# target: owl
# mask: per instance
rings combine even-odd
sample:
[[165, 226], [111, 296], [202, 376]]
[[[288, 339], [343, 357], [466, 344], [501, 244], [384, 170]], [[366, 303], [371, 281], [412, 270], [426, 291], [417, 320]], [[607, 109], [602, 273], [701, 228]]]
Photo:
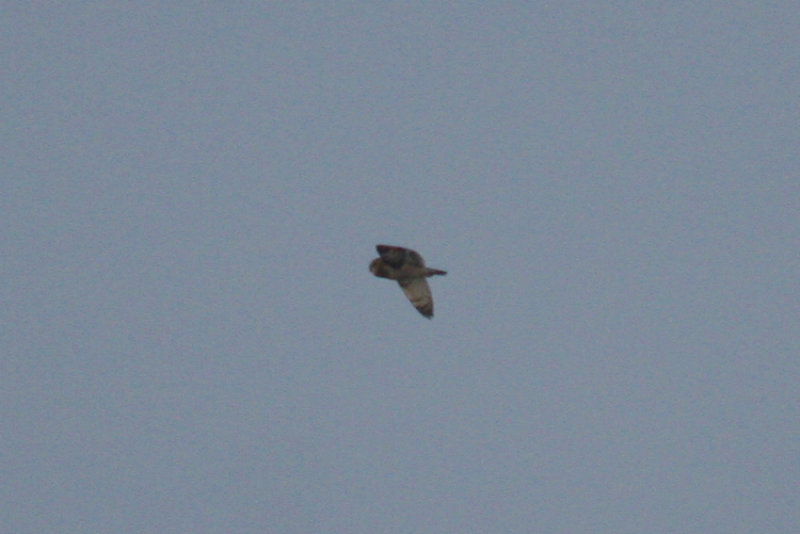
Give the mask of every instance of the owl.
[[377, 277], [385, 278], [397, 281], [403, 291], [414, 307], [424, 316], [429, 319], [433, 317], [433, 301], [431, 291], [425, 278], [437, 275], [447, 275], [446, 271], [426, 267], [423, 259], [416, 251], [398, 246], [377, 245], [376, 248], [380, 256], [371, 261], [369, 268], [372, 273]]

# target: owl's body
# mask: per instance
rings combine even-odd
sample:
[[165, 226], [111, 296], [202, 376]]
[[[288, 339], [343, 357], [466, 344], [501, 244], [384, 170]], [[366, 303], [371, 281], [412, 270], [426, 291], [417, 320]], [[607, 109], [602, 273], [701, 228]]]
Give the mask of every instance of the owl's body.
[[431, 291], [425, 278], [437, 275], [447, 275], [446, 271], [426, 267], [423, 258], [415, 251], [402, 247], [383, 245], [377, 245], [376, 248], [380, 256], [372, 261], [369, 267], [371, 272], [376, 276], [397, 281], [405, 294], [414, 306], [421, 314], [429, 319], [433, 317], [433, 301]]

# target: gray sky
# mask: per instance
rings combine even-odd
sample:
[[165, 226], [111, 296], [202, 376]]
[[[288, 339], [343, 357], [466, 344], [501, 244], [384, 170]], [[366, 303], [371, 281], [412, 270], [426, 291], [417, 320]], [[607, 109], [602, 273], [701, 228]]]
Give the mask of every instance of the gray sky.
[[[12, 533], [489, 533], [777, 533], [800, 532], [800, 155], [800, 9], [790, 2], [581, 2], [433, 3], [315, 2], [303, 3], [85, 2], [65, 4], [9, 3], [0, 17], [2, 84], [0, 234], [3, 243], [0, 359], [0, 531]], [[432, 322], [418, 315], [393, 282], [373, 278], [367, 268], [378, 242], [412, 247], [449, 276], [431, 279], [437, 310]]]

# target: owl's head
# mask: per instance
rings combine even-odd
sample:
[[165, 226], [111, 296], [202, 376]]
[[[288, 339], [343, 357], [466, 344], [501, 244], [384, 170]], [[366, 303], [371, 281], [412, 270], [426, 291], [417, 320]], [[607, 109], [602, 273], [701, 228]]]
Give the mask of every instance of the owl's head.
[[369, 264], [369, 269], [372, 274], [378, 277], [388, 277], [388, 271], [386, 266], [383, 262], [381, 258], [376, 258]]

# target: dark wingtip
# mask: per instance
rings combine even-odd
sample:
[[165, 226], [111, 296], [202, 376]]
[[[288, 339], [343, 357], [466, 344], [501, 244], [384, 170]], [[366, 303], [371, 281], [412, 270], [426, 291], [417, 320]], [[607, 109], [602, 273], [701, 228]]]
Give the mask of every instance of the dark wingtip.
[[417, 311], [422, 315], [428, 319], [432, 319], [434, 314], [432, 309], [428, 311], [429, 310], [425, 310], [418, 308], [417, 307]]

